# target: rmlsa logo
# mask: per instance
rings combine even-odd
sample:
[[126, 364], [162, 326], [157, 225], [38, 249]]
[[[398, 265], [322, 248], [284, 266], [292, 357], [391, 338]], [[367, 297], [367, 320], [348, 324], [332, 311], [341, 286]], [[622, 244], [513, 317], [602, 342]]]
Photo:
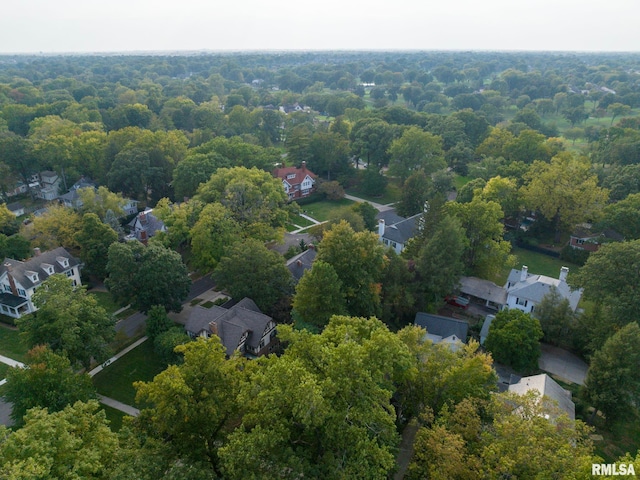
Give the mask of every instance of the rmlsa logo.
[[633, 464], [592, 464], [592, 475], [595, 476], [635, 476], [635, 470]]

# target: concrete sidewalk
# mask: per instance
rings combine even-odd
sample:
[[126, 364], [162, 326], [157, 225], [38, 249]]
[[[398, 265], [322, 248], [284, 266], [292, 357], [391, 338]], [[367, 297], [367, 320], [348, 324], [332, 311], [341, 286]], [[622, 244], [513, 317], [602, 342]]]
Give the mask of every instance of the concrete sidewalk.
[[0, 362], [8, 365], [12, 367], [20, 367], [24, 368], [25, 366], [23, 363], [4, 356], [0, 355]]
[[144, 342], [149, 338], [145, 336], [140, 339], [121, 351], [92, 370], [87, 374], [92, 377], [101, 371], [106, 367], [112, 363]]
[[345, 194], [345, 198], [346, 198], [353, 201], [360, 202], [366, 202], [370, 204], [380, 212], [385, 211], [387, 211], [393, 209], [393, 204], [391, 204], [385, 205], [377, 203], [364, 199], [351, 195]]
[[123, 412], [131, 416], [138, 416], [140, 412], [139, 409], [133, 407], [129, 405], [127, 405], [112, 398], [107, 397], [98, 394], [97, 396], [100, 403], [108, 406]]

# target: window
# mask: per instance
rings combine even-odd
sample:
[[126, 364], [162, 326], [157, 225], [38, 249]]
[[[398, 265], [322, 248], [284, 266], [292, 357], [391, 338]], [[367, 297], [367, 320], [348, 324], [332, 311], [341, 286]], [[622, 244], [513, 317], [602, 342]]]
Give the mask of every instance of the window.
[[69, 277], [73, 276], [74, 274], [74, 270], [73, 268], [65, 272], [66, 276]]
[[533, 313], [535, 308], [535, 305], [532, 305], [531, 308], [530, 312]]
[[523, 299], [517, 298], [517, 305], [520, 305], [526, 307], [528, 302], [527, 300]]
[[392, 247], [395, 249], [397, 247], [397, 243], [395, 242], [391, 242]]
[[576, 242], [576, 244], [580, 245], [584, 244], [585, 240], [584, 242], [584, 239], [577, 239]]
[[286, 178], [289, 179], [294, 179], [296, 178], [296, 174], [294, 173], [292, 174], [288, 174]]
[[26, 298], [26, 291], [23, 289], [18, 289], [18, 294], [21, 296]]
[[7, 292], [12, 292], [10, 285], [6, 285], [5, 283], [4, 287], [4, 291]]

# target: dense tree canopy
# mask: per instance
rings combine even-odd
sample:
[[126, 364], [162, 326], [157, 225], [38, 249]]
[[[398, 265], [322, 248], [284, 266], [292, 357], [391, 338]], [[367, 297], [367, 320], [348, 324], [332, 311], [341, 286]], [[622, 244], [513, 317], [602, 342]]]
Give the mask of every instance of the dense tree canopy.
[[508, 309], [498, 312], [491, 324], [485, 346], [487, 350], [491, 352], [496, 361], [511, 366], [519, 372], [527, 373], [536, 370], [538, 366], [538, 360], [541, 351], [539, 342], [543, 336], [543, 332], [537, 319], [517, 309]]

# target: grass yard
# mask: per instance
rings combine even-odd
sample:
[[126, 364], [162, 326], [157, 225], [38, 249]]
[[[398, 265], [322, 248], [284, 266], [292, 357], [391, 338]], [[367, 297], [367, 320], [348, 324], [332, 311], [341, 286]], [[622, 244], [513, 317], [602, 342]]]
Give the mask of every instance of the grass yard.
[[124, 417], [129, 416], [121, 411], [113, 408], [106, 405], [100, 404], [101, 408], [105, 411], [106, 417], [109, 422], [109, 425], [112, 431], [117, 432], [121, 429]]
[[0, 380], [4, 379], [9, 368], [12, 368], [8, 365], [3, 363], [0, 363]]
[[371, 196], [364, 194], [357, 188], [351, 188], [346, 190], [346, 194], [352, 195], [367, 201], [385, 205], [397, 202], [401, 199], [402, 190], [398, 180], [394, 179], [390, 179], [388, 184], [383, 194], [379, 196]]
[[116, 311], [120, 309], [121, 307], [112, 297], [111, 293], [107, 292], [97, 291], [91, 291], [86, 294], [94, 297], [97, 301], [99, 305], [103, 307], [107, 312], [107, 313], [112, 314]]
[[456, 190], [460, 190], [465, 184], [472, 180], [472, 178], [468, 176], [456, 175], [454, 178], [454, 186]]
[[[524, 265], [528, 265], [528, 272], [535, 274], [539, 274], [555, 278], [558, 278], [562, 266], [569, 266], [569, 279], [573, 273], [575, 273], [579, 270], [579, 266], [557, 258], [517, 247], [513, 247], [512, 254], [516, 256], [516, 263], [513, 268], [519, 269]], [[498, 278], [492, 280], [498, 285], [504, 285], [508, 277], [511, 268], [505, 266]]]
[[344, 198], [342, 199], [333, 201], [325, 200], [314, 202], [301, 206], [304, 213], [320, 222], [326, 221], [335, 216], [341, 208], [347, 207], [355, 203], [351, 200]]
[[12, 329], [0, 324], [0, 355], [2, 355], [18, 361], [24, 362], [26, 358], [26, 354], [28, 350], [27, 346], [23, 342], [19, 335], [19, 331], [15, 329]]
[[166, 367], [154, 351], [152, 341], [148, 340], [107, 367], [93, 378], [98, 393], [115, 399], [129, 405], [135, 405], [135, 390], [132, 384], [136, 381], [151, 381], [159, 373], [163, 371]]

